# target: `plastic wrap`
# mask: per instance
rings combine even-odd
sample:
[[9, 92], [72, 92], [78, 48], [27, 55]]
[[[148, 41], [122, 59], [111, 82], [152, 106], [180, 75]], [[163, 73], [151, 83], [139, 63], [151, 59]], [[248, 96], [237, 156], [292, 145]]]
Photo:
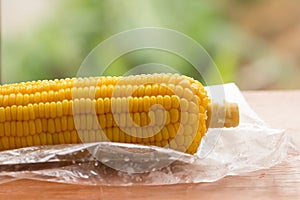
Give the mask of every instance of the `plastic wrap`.
[[239, 104], [240, 114], [240, 124], [237, 128], [209, 129], [195, 155], [190, 155], [168, 149], [150, 146], [104, 142], [73, 145], [59, 145], [24, 148], [0, 152], [0, 183], [20, 179], [30, 179], [78, 184], [99, 185], [157, 185], [183, 183], [213, 182], [227, 175], [237, 175], [243, 173], [271, 167], [286, 160], [292, 145], [284, 130], [273, 129], [261, 120], [249, 106], [238, 89], [234, 84], [226, 84], [207, 88], [209, 92], [215, 91], [221, 88], [225, 91], [225, 100]]

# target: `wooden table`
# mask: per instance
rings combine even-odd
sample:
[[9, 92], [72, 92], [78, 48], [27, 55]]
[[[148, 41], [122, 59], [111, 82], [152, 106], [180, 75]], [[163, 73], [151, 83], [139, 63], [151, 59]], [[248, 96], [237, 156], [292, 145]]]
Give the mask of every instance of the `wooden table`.
[[[287, 163], [283, 163], [270, 169], [250, 173], [239, 176], [227, 177], [220, 180], [214, 183], [186, 184], [164, 186], [122, 187], [88, 186], [73, 185], [26, 180], [15, 181], [0, 185], [0, 199], [49, 199], [53, 200], [60, 199], [142, 199], [204, 199], [208, 200], [213, 199], [289, 199], [293, 200], [300, 199], [300, 160]], [[300, 90], [298, 91], [248, 91], [243, 93], [250, 104], [261, 117], [275, 128], [282, 128], [286, 129], [297, 145], [300, 145]]]

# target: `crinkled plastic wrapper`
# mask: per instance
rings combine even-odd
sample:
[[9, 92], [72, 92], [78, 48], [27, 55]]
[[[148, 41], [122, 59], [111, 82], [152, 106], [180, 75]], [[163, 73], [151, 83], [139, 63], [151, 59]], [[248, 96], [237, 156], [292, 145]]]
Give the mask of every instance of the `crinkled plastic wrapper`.
[[227, 175], [237, 175], [243, 173], [271, 167], [287, 159], [290, 150], [292, 145], [284, 130], [273, 129], [261, 120], [249, 106], [238, 89], [234, 84], [224, 84], [226, 85], [212, 86], [207, 88], [210, 93], [222, 89], [225, 93], [225, 100], [238, 103], [240, 111], [240, 125], [235, 128], [209, 129], [195, 155], [190, 155], [168, 149], [150, 146], [104, 142], [72, 145], [59, 145], [24, 148], [0, 152], [0, 183], [21, 179], [30, 179], [77, 184], [96, 185], [158, 185], [184, 183], [212, 182], [218, 180]]

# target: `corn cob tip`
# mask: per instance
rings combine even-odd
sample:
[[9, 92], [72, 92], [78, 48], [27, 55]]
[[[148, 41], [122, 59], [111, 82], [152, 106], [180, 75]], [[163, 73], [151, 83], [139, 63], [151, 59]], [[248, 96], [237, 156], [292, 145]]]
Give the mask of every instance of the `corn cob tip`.
[[223, 105], [216, 103], [209, 104], [207, 108], [207, 118], [208, 116], [206, 123], [207, 127], [212, 128], [218, 128], [227, 127], [225, 128], [235, 127], [239, 125], [240, 117], [238, 104], [236, 103], [227, 102], [225, 101]]

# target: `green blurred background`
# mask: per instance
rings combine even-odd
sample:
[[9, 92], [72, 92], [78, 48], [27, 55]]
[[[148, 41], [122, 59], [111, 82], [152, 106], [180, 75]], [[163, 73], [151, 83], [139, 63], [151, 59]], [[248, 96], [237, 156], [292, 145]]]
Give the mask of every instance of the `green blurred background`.
[[[226, 0], [220, 1], [178, 0], [30, 0], [1, 0], [1, 51], [2, 83], [8, 83], [39, 79], [49, 79], [69, 77], [75, 76], [83, 60], [97, 44], [115, 34], [129, 29], [145, 27], [160, 27], [172, 29], [179, 31], [194, 39], [205, 48], [218, 67], [224, 82], [236, 82], [243, 89], [291, 89], [300, 88], [300, 8], [298, 0], [253, 0]], [[169, 53], [146, 50], [128, 54], [114, 62], [106, 74], [119, 75], [137, 65], [154, 61], [164, 63], [177, 67], [181, 73], [192, 76], [194, 72], [187, 62]], [[212, 75], [211, 79], [217, 78]]]

